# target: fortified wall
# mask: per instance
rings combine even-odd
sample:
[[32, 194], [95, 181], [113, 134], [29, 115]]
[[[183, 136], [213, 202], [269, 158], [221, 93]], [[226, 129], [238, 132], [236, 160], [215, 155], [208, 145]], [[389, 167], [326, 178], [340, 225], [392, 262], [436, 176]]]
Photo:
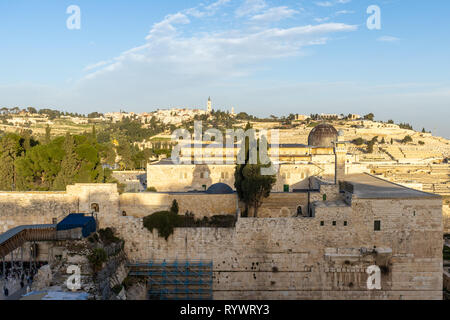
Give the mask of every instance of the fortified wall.
[[[336, 186], [322, 185], [318, 191], [309, 195], [314, 207], [314, 217], [295, 217], [296, 206], [307, 201], [305, 193], [273, 193], [260, 210], [277, 217], [239, 218], [234, 228], [179, 228], [166, 240], [144, 228], [142, 217], [147, 209], [160, 204], [168, 205], [174, 197], [180, 204], [180, 213], [192, 205], [196, 214], [211, 211], [236, 213], [236, 194], [219, 195], [193, 194], [119, 194], [115, 184], [78, 184], [67, 188], [67, 192], [39, 193], [0, 193], [2, 231], [23, 224], [52, 223], [53, 219], [70, 212], [89, 212], [97, 210], [100, 228], [113, 227], [125, 241], [125, 250], [130, 259], [136, 261], [201, 259], [213, 261], [213, 287], [214, 299], [442, 299], [442, 197], [422, 193], [418, 196], [406, 197], [401, 193], [391, 198], [370, 198], [356, 192], [347, 196], [347, 201], [339, 200]], [[366, 268], [375, 264], [381, 267], [382, 273], [382, 289], [369, 291], [366, 286], [367, 275]], [[391, 194], [397, 192], [397, 187], [392, 187]], [[374, 222], [378, 222], [379, 229], [374, 229]]]
[[[178, 228], [167, 241], [159, 237], [156, 230], [152, 233], [142, 227], [142, 219], [131, 217], [120, 217], [116, 219], [105, 219], [104, 223], [115, 227], [126, 241], [126, 250], [130, 258], [136, 261], [202, 259], [214, 261], [214, 299], [442, 299], [442, 236], [441, 207], [435, 199], [422, 200], [353, 200], [352, 206], [343, 206], [337, 210], [331, 206], [317, 209], [315, 218], [239, 218], [235, 228]], [[382, 290], [367, 291], [366, 283], [367, 279], [366, 268], [375, 264], [382, 268]], [[374, 222], [378, 218], [381, 222], [381, 231], [374, 232]]]

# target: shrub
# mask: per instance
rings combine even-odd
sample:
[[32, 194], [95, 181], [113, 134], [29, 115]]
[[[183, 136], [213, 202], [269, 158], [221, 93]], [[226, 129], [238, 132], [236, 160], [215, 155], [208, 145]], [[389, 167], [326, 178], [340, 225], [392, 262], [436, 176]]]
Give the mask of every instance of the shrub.
[[174, 228], [194, 228], [201, 227], [224, 228], [230, 228], [235, 226], [236, 220], [235, 215], [217, 215], [210, 217], [204, 217], [201, 219], [195, 219], [194, 214], [190, 212], [188, 212], [183, 216], [175, 214], [169, 211], [163, 211], [161, 212], [157, 212], [144, 218], [144, 227], [153, 233], [153, 229], [157, 229], [159, 236], [163, 237], [167, 240], [170, 235], [173, 234]]
[[110, 228], [105, 228], [107, 229], [101, 229], [98, 231], [100, 238], [104, 245], [109, 245], [113, 243], [116, 243], [121, 241], [122, 240], [114, 235], [114, 231]]
[[155, 192], [156, 194], [157, 190], [155, 187], [148, 187], [147, 190], [147, 192]]
[[179, 212], [179, 206], [177, 200], [174, 199], [171, 206], [170, 211], [172, 213], [177, 215]]
[[408, 135], [404, 137], [401, 141], [404, 145], [405, 144], [413, 141], [413, 139], [411, 138], [412, 137]]
[[423, 141], [418, 141], [419, 145], [425, 145], [425, 142]]
[[151, 232], [153, 232], [153, 229], [157, 229], [160, 237], [163, 237], [167, 240], [172, 233], [174, 229], [177, 225], [178, 215], [168, 211], [161, 211], [148, 216], [143, 219], [144, 227], [146, 228]]
[[92, 268], [93, 268], [94, 272], [96, 272], [100, 270], [103, 264], [103, 263], [107, 261], [107, 254], [105, 250], [101, 248], [96, 248], [98, 249], [94, 249], [92, 253], [88, 256], [88, 260], [91, 264]]
[[360, 137], [360, 138], [355, 139], [351, 142], [354, 144], [359, 146], [364, 144], [365, 142], [365, 140]]

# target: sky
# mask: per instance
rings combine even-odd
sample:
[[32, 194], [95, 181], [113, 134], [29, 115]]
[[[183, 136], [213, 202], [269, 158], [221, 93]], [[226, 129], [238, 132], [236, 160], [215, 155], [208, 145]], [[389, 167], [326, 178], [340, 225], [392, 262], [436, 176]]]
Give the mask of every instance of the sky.
[[[57, 0], [0, 0], [0, 107], [20, 107], [51, 108], [79, 113], [120, 111], [150, 112], [160, 108], [182, 107], [205, 108], [210, 95], [215, 109], [245, 112], [259, 116], [322, 113], [354, 113], [362, 115], [372, 112], [377, 120], [411, 123], [417, 131], [424, 127], [437, 135], [450, 138], [450, 40], [450, 0], [425, 1], [415, 0], [284, 0], [172, 0], [168, 1], [152, 0]], [[374, 4], [380, 9], [380, 26], [375, 29], [367, 27], [374, 12], [367, 9]], [[80, 9], [79, 29], [68, 28], [75, 12], [66, 10], [73, 4]]]

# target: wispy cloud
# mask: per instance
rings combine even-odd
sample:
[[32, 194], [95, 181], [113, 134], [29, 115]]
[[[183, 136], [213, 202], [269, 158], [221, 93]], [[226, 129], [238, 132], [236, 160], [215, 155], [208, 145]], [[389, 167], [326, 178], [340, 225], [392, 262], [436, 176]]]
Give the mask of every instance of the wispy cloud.
[[263, 0], [245, 0], [243, 4], [236, 9], [235, 13], [237, 17], [241, 17], [257, 13], [268, 6], [266, 2]]
[[279, 21], [286, 18], [289, 18], [298, 13], [298, 11], [293, 9], [291, 9], [285, 6], [280, 6], [282, 7], [277, 7], [271, 8], [267, 10], [260, 14], [252, 16], [250, 19], [252, 21], [264, 22], [268, 22]]
[[400, 39], [396, 37], [392, 36], [382, 36], [378, 38], [377, 41], [384, 42], [396, 42], [400, 41]]

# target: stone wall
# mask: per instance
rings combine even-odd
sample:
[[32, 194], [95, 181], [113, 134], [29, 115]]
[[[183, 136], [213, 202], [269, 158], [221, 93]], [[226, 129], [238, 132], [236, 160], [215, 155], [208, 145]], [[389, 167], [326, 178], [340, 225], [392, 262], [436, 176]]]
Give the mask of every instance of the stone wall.
[[237, 202], [236, 194], [211, 195], [203, 193], [182, 194], [172, 193], [125, 193], [120, 196], [120, 209], [122, 214], [125, 210], [126, 216], [144, 217], [158, 211], [169, 210], [172, 204], [173, 200], [177, 200], [179, 207], [179, 214], [184, 214], [188, 211], [193, 212], [196, 218], [202, 218], [206, 216], [236, 214]]
[[[158, 192], [182, 192], [195, 190], [201, 191], [216, 183], [225, 183], [234, 189], [234, 177], [235, 165], [171, 165], [164, 164], [160, 165], [147, 165], [147, 183], [148, 187], [155, 187]], [[309, 185], [309, 177], [317, 175], [330, 175], [334, 176], [334, 163], [329, 163], [325, 164], [282, 164], [277, 175], [277, 181], [272, 192], [284, 192], [284, 185], [289, 185], [289, 190], [292, 191], [296, 189], [308, 189]]]
[[[214, 260], [214, 281], [213, 290], [215, 299], [442, 299], [442, 208], [439, 200], [432, 199], [384, 200], [353, 199], [353, 207], [336, 208], [322, 208], [316, 212], [316, 218], [239, 218], [235, 228], [179, 228], [167, 241], [157, 236], [156, 230], [152, 233], [142, 227], [142, 219], [131, 217], [108, 218], [101, 223], [115, 227], [126, 242], [125, 249], [130, 258], [136, 261], [197, 259]], [[366, 287], [367, 275], [364, 270], [373, 263], [382, 267], [382, 291], [369, 291]], [[374, 220], [381, 220], [381, 231], [374, 231]]]
[[51, 224], [55, 218], [60, 218], [69, 213], [78, 211], [78, 196], [67, 194], [63, 192], [0, 192], [0, 234], [10, 229], [22, 225], [45, 224]]

